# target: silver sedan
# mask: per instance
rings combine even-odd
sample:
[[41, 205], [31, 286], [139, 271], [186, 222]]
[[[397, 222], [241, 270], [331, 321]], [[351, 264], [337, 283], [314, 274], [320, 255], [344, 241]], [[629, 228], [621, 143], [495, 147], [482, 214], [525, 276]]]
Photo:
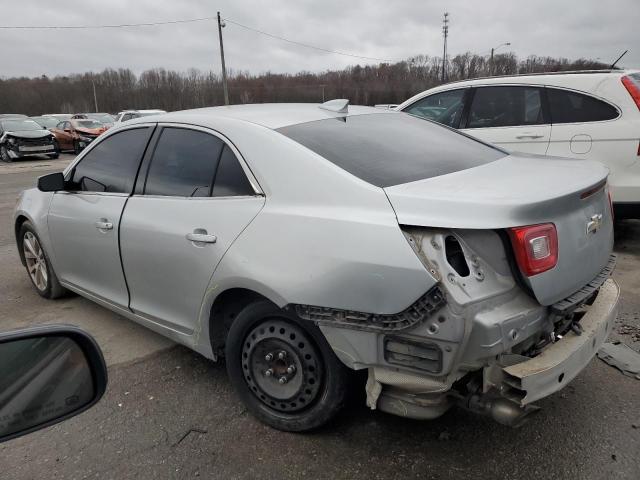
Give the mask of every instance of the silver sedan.
[[609, 277], [612, 267], [613, 222], [605, 167], [593, 162], [513, 155], [432, 122], [389, 110], [350, 106], [339, 100], [322, 104], [243, 105], [192, 110], [132, 120], [105, 133], [62, 172], [39, 178], [38, 188], [23, 192], [15, 209], [15, 232], [20, 254], [37, 293], [52, 300], [72, 290], [214, 360], [224, 355], [232, 384], [253, 415], [277, 428], [292, 431], [308, 430], [327, 422], [344, 404], [352, 370], [367, 370], [366, 401], [371, 408], [415, 418], [436, 418], [456, 403], [508, 425], [519, 425], [536, 408], [532, 403], [564, 387], [586, 366], [611, 329], [618, 302], [618, 288]]

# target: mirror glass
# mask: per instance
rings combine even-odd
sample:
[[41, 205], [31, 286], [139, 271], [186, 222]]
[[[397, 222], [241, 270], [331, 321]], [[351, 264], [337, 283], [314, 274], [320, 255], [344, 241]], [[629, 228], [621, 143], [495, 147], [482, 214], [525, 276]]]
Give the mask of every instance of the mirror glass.
[[15, 434], [56, 420], [82, 408], [93, 400], [96, 394], [91, 368], [83, 351], [73, 339], [61, 336], [37, 336], [24, 339], [11, 340], [0, 344], [0, 438]]

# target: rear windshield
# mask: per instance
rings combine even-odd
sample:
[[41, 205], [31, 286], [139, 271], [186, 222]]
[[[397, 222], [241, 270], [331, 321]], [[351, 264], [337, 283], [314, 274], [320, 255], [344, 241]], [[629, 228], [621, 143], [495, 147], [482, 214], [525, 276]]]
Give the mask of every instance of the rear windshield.
[[276, 130], [315, 152], [343, 169], [367, 182], [380, 187], [396, 185], [434, 177], [482, 165], [506, 156], [505, 152], [430, 121], [402, 113], [392, 114], [370, 114], [328, 119], [293, 125]]

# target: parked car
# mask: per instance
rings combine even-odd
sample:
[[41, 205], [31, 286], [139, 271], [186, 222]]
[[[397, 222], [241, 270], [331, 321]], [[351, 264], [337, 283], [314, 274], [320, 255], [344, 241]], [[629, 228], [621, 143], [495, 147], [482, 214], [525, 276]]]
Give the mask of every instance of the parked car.
[[619, 217], [640, 217], [640, 71], [611, 70], [607, 71], [574, 72], [496, 77], [449, 83], [423, 92], [398, 105], [398, 110], [439, 122], [511, 151], [557, 156], [598, 160], [610, 169], [609, 181], [616, 213]]
[[55, 127], [59, 122], [59, 120], [51, 116], [44, 115], [40, 116], [28, 117], [32, 120], [39, 124], [42, 128], [47, 129], [51, 129]]
[[44, 129], [37, 123], [29, 119], [13, 118], [0, 118], [0, 159], [4, 162], [11, 162], [15, 159], [20, 159], [26, 157], [45, 154], [50, 158], [58, 158], [59, 152], [56, 147], [53, 135], [48, 130]]
[[413, 418], [436, 418], [455, 403], [510, 425], [519, 425], [535, 408], [532, 403], [565, 387], [590, 361], [613, 327], [619, 300], [619, 287], [608, 277], [613, 267], [613, 221], [605, 166], [593, 161], [512, 155], [443, 126], [391, 110], [348, 106], [346, 100], [320, 104], [240, 105], [171, 113], [155, 118], [141, 118], [107, 131], [62, 172], [40, 177], [37, 188], [23, 192], [16, 205], [14, 222], [19, 255], [37, 292], [45, 298], [58, 298], [71, 289], [214, 360], [224, 354], [231, 382], [250, 412], [274, 428], [297, 431], [315, 428], [330, 419], [344, 403], [350, 369], [368, 371], [367, 402], [370, 407]]
[[103, 124], [107, 129], [113, 126], [115, 122], [115, 118], [111, 115], [107, 113], [82, 113], [78, 114], [72, 115], [72, 119], [90, 119], [95, 120]]
[[115, 118], [115, 123], [118, 124], [134, 119], [139, 118], [146, 116], [156, 115], [165, 113], [167, 112], [163, 110], [128, 110], [122, 111], [117, 114]]
[[72, 150], [75, 154], [79, 154], [82, 150], [100, 135], [108, 129], [103, 124], [97, 121], [88, 119], [74, 119], [60, 122], [55, 127], [51, 129], [56, 138], [57, 145], [59, 150]]
[[71, 119], [73, 115], [71, 114], [45, 114], [42, 116], [52, 117], [57, 118], [59, 122], [62, 121], [69, 120]]
[[21, 114], [0, 114], [0, 119], [25, 119], [29, 118], [25, 115]]

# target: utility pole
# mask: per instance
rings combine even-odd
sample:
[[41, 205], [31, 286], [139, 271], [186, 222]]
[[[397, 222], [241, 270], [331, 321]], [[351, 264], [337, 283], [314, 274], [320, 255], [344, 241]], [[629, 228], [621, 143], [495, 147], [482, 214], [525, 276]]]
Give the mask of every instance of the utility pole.
[[94, 100], [95, 111], [96, 113], [99, 111], [98, 108], [97, 98], [95, 84], [93, 77], [92, 79], [92, 83]]
[[449, 16], [448, 12], [445, 12], [443, 18], [443, 24], [442, 29], [444, 40], [443, 62], [442, 63], [442, 83], [444, 83], [446, 79], [446, 69], [447, 47], [447, 43], [448, 33], [449, 25], [448, 27], [449, 21], [448, 16]]
[[225, 23], [221, 19], [220, 13], [218, 10], [217, 15], [218, 26], [219, 38], [220, 49], [222, 72], [222, 76], [224, 95], [225, 105], [229, 105], [229, 100], [226, 71], [224, 53], [222, 33], [222, 28], [225, 27]]
[[490, 62], [489, 67], [489, 76], [492, 76], [494, 72], [494, 51], [503, 46], [511, 46], [510, 42], [506, 42], [501, 44], [496, 47], [493, 47], [491, 50]]

